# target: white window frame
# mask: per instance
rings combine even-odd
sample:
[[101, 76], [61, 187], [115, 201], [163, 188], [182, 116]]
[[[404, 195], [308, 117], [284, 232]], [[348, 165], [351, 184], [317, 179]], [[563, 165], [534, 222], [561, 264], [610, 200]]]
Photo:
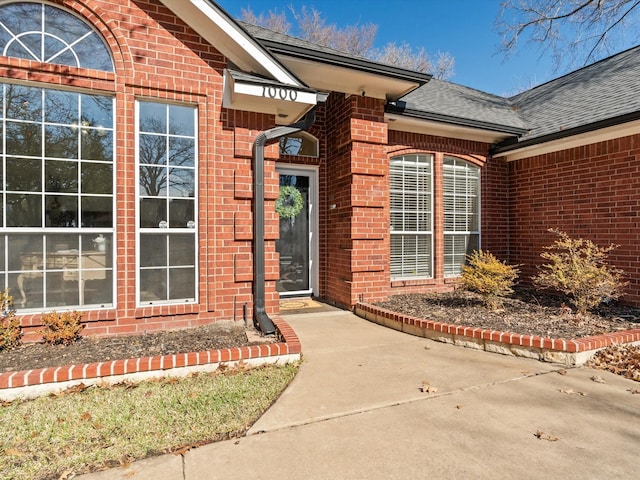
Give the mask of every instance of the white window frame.
[[[135, 105], [135, 196], [136, 206], [135, 211], [136, 233], [136, 304], [140, 307], [146, 307], [154, 305], [164, 305], [191, 304], [199, 302], [199, 206], [198, 196], [199, 146], [198, 140], [199, 136], [199, 109], [197, 105], [187, 103], [173, 102], [155, 98], [136, 98]], [[194, 120], [194, 150], [195, 154], [194, 163], [194, 212], [195, 224], [194, 228], [141, 228], [140, 223], [140, 201], [141, 197], [140, 186], [140, 125], [140, 107], [141, 103], [153, 103], [165, 106], [175, 105], [193, 108]], [[141, 268], [140, 263], [142, 245], [140, 239], [143, 234], [192, 234], [194, 239], [194, 297], [175, 299], [163, 299], [148, 301], [141, 301]], [[168, 264], [165, 269], [171, 269]]]
[[[26, 278], [37, 278], [28, 275], [39, 275], [45, 271], [56, 271], [60, 268], [43, 267], [33, 272], [9, 269], [9, 253], [8, 237], [20, 235], [32, 235], [42, 237], [42, 262], [47, 263], [47, 240], [50, 236], [59, 235], [70, 235], [76, 237], [105, 234], [111, 235], [111, 267], [104, 269], [111, 272], [112, 278], [112, 294], [110, 302], [98, 304], [84, 304], [84, 296], [82, 280], [82, 267], [78, 264], [79, 300], [79, 305], [47, 305], [47, 274], [43, 278], [43, 299], [44, 307], [19, 308], [26, 301], [20, 292], [13, 292], [14, 301], [21, 311], [46, 311], [54, 308], [60, 310], [86, 310], [109, 309], [117, 306], [117, 265], [115, 261], [115, 254], [117, 250], [116, 238], [117, 212], [116, 194], [117, 178], [116, 153], [117, 123], [115, 119], [116, 115], [116, 99], [112, 96], [86, 90], [60, 87], [59, 85], [23, 82], [13, 84], [27, 87], [39, 89], [42, 95], [47, 91], [64, 91], [93, 96], [98, 95], [107, 98], [111, 98], [113, 115], [112, 126], [105, 128], [112, 131], [113, 144], [112, 149], [112, 192], [111, 196], [112, 214], [112, 227], [83, 227], [79, 226], [71, 227], [4, 227], [7, 213], [3, 213], [3, 219], [0, 223], [0, 233], [3, 237], [4, 248], [5, 268], [0, 271], [3, 285], [9, 286], [9, 276], [22, 271]], [[47, 157], [45, 153], [46, 145], [43, 134], [42, 149], [40, 159], [43, 164], [42, 173], [42, 190], [38, 193], [43, 196], [47, 196], [44, 179]], [[6, 159], [8, 155], [6, 151], [6, 136], [3, 132], [2, 140], [2, 153], [0, 157], [2, 172], [6, 172]], [[7, 205], [6, 198], [7, 192], [3, 184], [0, 190], [0, 196], [3, 206]], [[0, 114], [0, 126], [4, 127], [7, 120], [3, 110]], [[49, 125], [57, 125], [42, 119], [42, 129]], [[72, 195], [82, 198], [82, 192], [79, 184], [77, 193]], [[78, 162], [79, 167], [82, 162], [91, 163], [91, 160], [84, 160], [79, 157]], [[0, 83], [0, 88], [13, 83], [4, 81]], [[85, 128], [98, 129], [103, 127], [98, 126], [94, 127], [90, 126]], [[0, 109], [4, 109], [4, 103], [0, 100]], [[42, 213], [44, 223], [45, 209]], [[4, 182], [7, 177], [3, 175]], [[10, 253], [15, 256], [15, 251]], [[86, 246], [81, 247], [86, 250]]]
[[[443, 264], [445, 278], [459, 277], [461, 273], [461, 267], [465, 263], [466, 255], [471, 254], [470, 247], [470, 240], [472, 236], [477, 237], [477, 249], [480, 249], [481, 241], [481, 168], [467, 160], [458, 157], [445, 155], [443, 162], [443, 213], [444, 225]], [[454, 252], [446, 252], [447, 237], [459, 242], [464, 242], [465, 258], [461, 263], [455, 258], [460, 256]], [[447, 178], [453, 172], [462, 173], [454, 176], [453, 182], [460, 180], [465, 182], [464, 194], [456, 193], [454, 188], [454, 192], [446, 192]], [[476, 173], [476, 195], [470, 195], [468, 190], [471, 169]], [[476, 216], [476, 229], [471, 229], [469, 221], [460, 222], [456, 221], [456, 215], [464, 215], [467, 219], [471, 216]], [[447, 227], [447, 217], [451, 200], [454, 200], [453, 216], [453, 229]], [[455, 205], [455, 199], [466, 198], [464, 211], [456, 210]], [[457, 224], [465, 223], [465, 229], [457, 229]], [[473, 212], [469, 207], [475, 204], [478, 212]], [[455, 163], [451, 165], [445, 164], [447, 160], [451, 160]]]
[[[434, 214], [434, 169], [435, 155], [428, 153], [394, 156], [389, 162], [402, 162], [403, 168], [402, 189], [393, 189], [393, 173], [394, 166], [390, 163], [389, 171], [390, 199], [390, 217], [399, 213], [402, 217], [403, 228], [394, 230], [392, 217], [390, 220], [390, 273], [392, 281], [404, 280], [427, 279], [433, 278], [434, 272], [434, 236], [433, 232]], [[407, 190], [405, 181], [404, 167], [412, 165], [417, 166], [423, 164], [417, 160], [421, 157], [427, 159], [429, 180], [427, 193], [416, 188], [414, 194], [423, 196], [417, 200], [416, 208], [407, 208], [404, 195]], [[398, 237], [415, 237], [417, 245], [419, 238], [428, 238], [429, 244], [427, 274], [417, 273], [425, 270], [424, 266], [421, 267], [419, 260], [421, 255], [417, 252], [407, 252], [407, 256], [413, 257], [413, 261], [405, 263], [405, 252], [403, 244], [400, 253], [393, 253], [393, 236]], [[426, 201], [429, 205], [429, 220], [428, 230], [416, 229], [406, 229], [407, 220], [405, 215], [409, 213], [414, 214], [418, 220], [420, 213], [419, 205]], [[402, 196], [402, 207], [394, 207], [394, 193]], [[394, 264], [400, 262], [400, 272], [394, 274]], [[416, 186], [418, 176], [416, 171]], [[413, 274], [408, 273], [413, 270]]]

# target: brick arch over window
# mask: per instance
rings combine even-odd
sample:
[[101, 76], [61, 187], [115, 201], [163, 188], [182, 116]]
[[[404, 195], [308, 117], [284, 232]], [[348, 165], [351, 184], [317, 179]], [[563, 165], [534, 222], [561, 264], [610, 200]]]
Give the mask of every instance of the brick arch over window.
[[60, 7], [40, 2], [17, 1], [0, 5], [0, 53], [5, 56], [18, 58], [45, 63], [50, 63], [79, 68], [85, 68], [110, 72], [114, 71], [114, 64], [110, 50], [101, 35], [83, 19]]

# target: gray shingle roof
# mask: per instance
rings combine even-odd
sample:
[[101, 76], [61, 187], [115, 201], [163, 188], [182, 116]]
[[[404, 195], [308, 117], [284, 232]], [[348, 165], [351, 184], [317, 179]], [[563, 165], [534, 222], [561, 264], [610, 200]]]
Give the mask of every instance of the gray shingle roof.
[[523, 119], [527, 122], [531, 129], [530, 133], [520, 140], [531, 139], [607, 120], [640, 111], [640, 46], [610, 57], [519, 94], [509, 99]]
[[[587, 128], [591, 125], [636, 114], [640, 117], [640, 45], [605, 59], [507, 99], [449, 82], [433, 79], [389, 106], [389, 110], [420, 118], [511, 133], [518, 137], [518, 142], [540, 142], [548, 135], [570, 134], [572, 129]], [[350, 55], [300, 39], [247, 24], [241, 24], [250, 34], [270, 48], [270, 43], [290, 46], [318, 55], [318, 61], [322, 61], [324, 55], [354, 59]], [[354, 58], [373, 64], [370, 60]]]
[[526, 124], [505, 98], [490, 94], [442, 80], [432, 79], [431, 81], [400, 99], [399, 106], [404, 108], [405, 113], [413, 116], [445, 121], [451, 123], [516, 133], [523, 133], [527, 128]]

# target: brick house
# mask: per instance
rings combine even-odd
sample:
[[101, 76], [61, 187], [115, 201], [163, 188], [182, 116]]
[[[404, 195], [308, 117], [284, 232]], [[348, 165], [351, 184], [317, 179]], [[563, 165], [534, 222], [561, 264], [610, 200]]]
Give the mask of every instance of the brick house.
[[640, 91], [638, 49], [630, 50], [511, 98], [497, 97], [418, 73], [357, 58], [259, 28], [237, 23], [211, 0], [0, 0], [0, 118], [3, 215], [0, 236], [0, 270], [26, 330], [39, 326], [41, 312], [65, 309], [83, 310], [87, 335], [123, 334], [195, 326], [218, 320], [253, 318], [263, 331], [270, 334], [269, 314], [277, 314], [279, 298], [307, 294], [344, 307], [398, 293], [452, 288], [466, 253], [481, 246], [531, 274], [542, 246], [552, 241], [546, 228], [559, 227], [602, 243], [619, 243], [613, 261], [630, 275], [629, 300], [639, 304], [638, 197]]

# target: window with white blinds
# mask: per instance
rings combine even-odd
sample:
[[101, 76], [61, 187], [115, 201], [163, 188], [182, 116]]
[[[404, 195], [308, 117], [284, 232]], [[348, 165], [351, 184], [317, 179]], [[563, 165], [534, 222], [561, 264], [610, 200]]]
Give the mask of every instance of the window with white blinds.
[[480, 169], [464, 160], [453, 157], [445, 156], [444, 161], [443, 187], [444, 197], [444, 276], [457, 276], [461, 274], [461, 270], [467, 255], [480, 248]]
[[433, 181], [432, 177], [433, 155], [419, 154], [421, 155], [408, 155], [392, 158], [390, 165], [390, 202], [391, 244], [390, 261], [391, 279], [425, 278], [432, 277], [433, 266], [432, 255], [433, 192]]

